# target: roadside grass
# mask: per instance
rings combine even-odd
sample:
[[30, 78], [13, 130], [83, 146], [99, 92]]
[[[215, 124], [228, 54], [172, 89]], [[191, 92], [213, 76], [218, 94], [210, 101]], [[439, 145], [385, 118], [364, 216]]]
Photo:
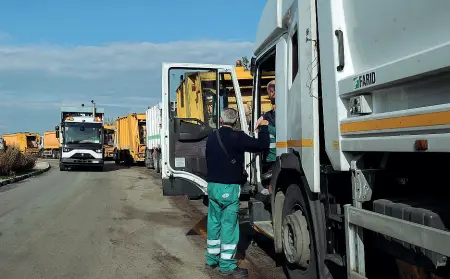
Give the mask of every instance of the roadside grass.
[[18, 148], [14, 147], [10, 147], [6, 150], [0, 150], [0, 178], [7, 178], [25, 174], [31, 171], [35, 165], [38, 157], [31, 155], [22, 153]]

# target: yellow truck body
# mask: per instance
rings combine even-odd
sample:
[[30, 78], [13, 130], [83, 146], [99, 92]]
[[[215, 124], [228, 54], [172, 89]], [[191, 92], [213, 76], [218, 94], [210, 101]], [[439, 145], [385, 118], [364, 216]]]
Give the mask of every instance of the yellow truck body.
[[[186, 78], [180, 83], [176, 91], [177, 117], [182, 118], [194, 118], [205, 122], [205, 117], [212, 114], [207, 112], [213, 109], [212, 101], [205, 102], [203, 98], [199, 98], [200, 94], [207, 83], [207, 87], [212, 94], [216, 94], [216, 90], [212, 89], [211, 82], [216, 82], [216, 73], [212, 72], [193, 72], [186, 74]], [[241, 92], [242, 99], [246, 109], [247, 121], [251, 120], [250, 119], [252, 104], [253, 77], [250, 71], [241, 66], [236, 66], [235, 69]], [[230, 90], [228, 97], [228, 106], [237, 109], [236, 98], [234, 94], [234, 89], [230, 73], [223, 76], [223, 80], [226, 88]], [[272, 106], [266, 92], [262, 92], [261, 109], [261, 113], [271, 110]], [[274, 73], [265, 73], [262, 78], [263, 82], [262, 89], [265, 90], [267, 83], [275, 78]]]
[[38, 155], [40, 151], [40, 134], [36, 133], [24, 132], [18, 132], [20, 133], [8, 134], [3, 134], [4, 145], [8, 148], [14, 146], [18, 148], [22, 152], [28, 154], [33, 154]]
[[112, 159], [114, 154], [114, 150], [115, 132], [115, 125], [104, 125], [104, 158], [107, 159]]
[[56, 131], [46, 131], [43, 136], [42, 157], [48, 157], [55, 158], [53, 159], [59, 158], [59, 154], [60, 144], [59, 139], [56, 138]]
[[44, 132], [44, 139], [43, 148], [46, 149], [59, 149], [60, 147], [60, 143], [58, 139], [56, 137], [56, 131], [46, 131], [48, 132]]
[[130, 164], [140, 162], [144, 162], [145, 158], [146, 146], [145, 142], [146, 140], [146, 117], [145, 113], [133, 113], [120, 117], [116, 119], [116, 136], [115, 159], [116, 163], [124, 162]]

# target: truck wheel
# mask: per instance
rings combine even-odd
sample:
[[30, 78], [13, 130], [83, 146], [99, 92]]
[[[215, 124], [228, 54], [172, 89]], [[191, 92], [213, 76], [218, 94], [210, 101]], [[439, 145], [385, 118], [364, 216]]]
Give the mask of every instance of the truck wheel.
[[113, 159], [116, 165], [119, 165], [120, 163], [120, 161], [119, 154], [117, 150], [118, 149], [114, 150], [113, 155]]
[[314, 239], [314, 231], [312, 223], [311, 211], [299, 186], [295, 185], [290, 185], [287, 190], [283, 206], [281, 235], [283, 250], [286, 260], [285, 269], [291, 279], [318, 279], [317, 268], [316, 247]]
[[60, 171], [65, 171], [66, 170], [66, 166], [62, 163], [59, 164]]

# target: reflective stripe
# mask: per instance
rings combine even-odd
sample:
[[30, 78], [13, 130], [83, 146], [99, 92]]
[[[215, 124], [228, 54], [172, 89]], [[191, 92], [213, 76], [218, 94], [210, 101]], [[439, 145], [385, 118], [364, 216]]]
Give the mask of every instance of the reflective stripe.
[[222, 244], [221, 247], [222, 250], [232, 250], [236, 249], [237, 245], [235, 244]]
[[232, 254], [227, 254], [221, 253], [221, 256], [219, 256], [223, 259], [228, 259], [226, 260], [232, 259], [234, 255]]
[[212, 255], [216, 255], [220, 254], [220, 248], [207, 248], [207, 252]]
[[276, 143], [270, 143], [269, 149], [270, 148], [276, 148]]
[[220, 244], [220, 240], [207, 240], [207, 245], [213, 245], [211, 246], [218, 245]]

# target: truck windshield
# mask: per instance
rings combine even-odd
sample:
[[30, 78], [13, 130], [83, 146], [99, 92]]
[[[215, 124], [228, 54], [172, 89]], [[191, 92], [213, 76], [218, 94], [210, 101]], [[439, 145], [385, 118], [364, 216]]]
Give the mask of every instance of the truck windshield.
[[64, 128], [64, 142], [69, 144], [72, 143], [101, 143], [101, 124], [91, 123], [67, 123]]

